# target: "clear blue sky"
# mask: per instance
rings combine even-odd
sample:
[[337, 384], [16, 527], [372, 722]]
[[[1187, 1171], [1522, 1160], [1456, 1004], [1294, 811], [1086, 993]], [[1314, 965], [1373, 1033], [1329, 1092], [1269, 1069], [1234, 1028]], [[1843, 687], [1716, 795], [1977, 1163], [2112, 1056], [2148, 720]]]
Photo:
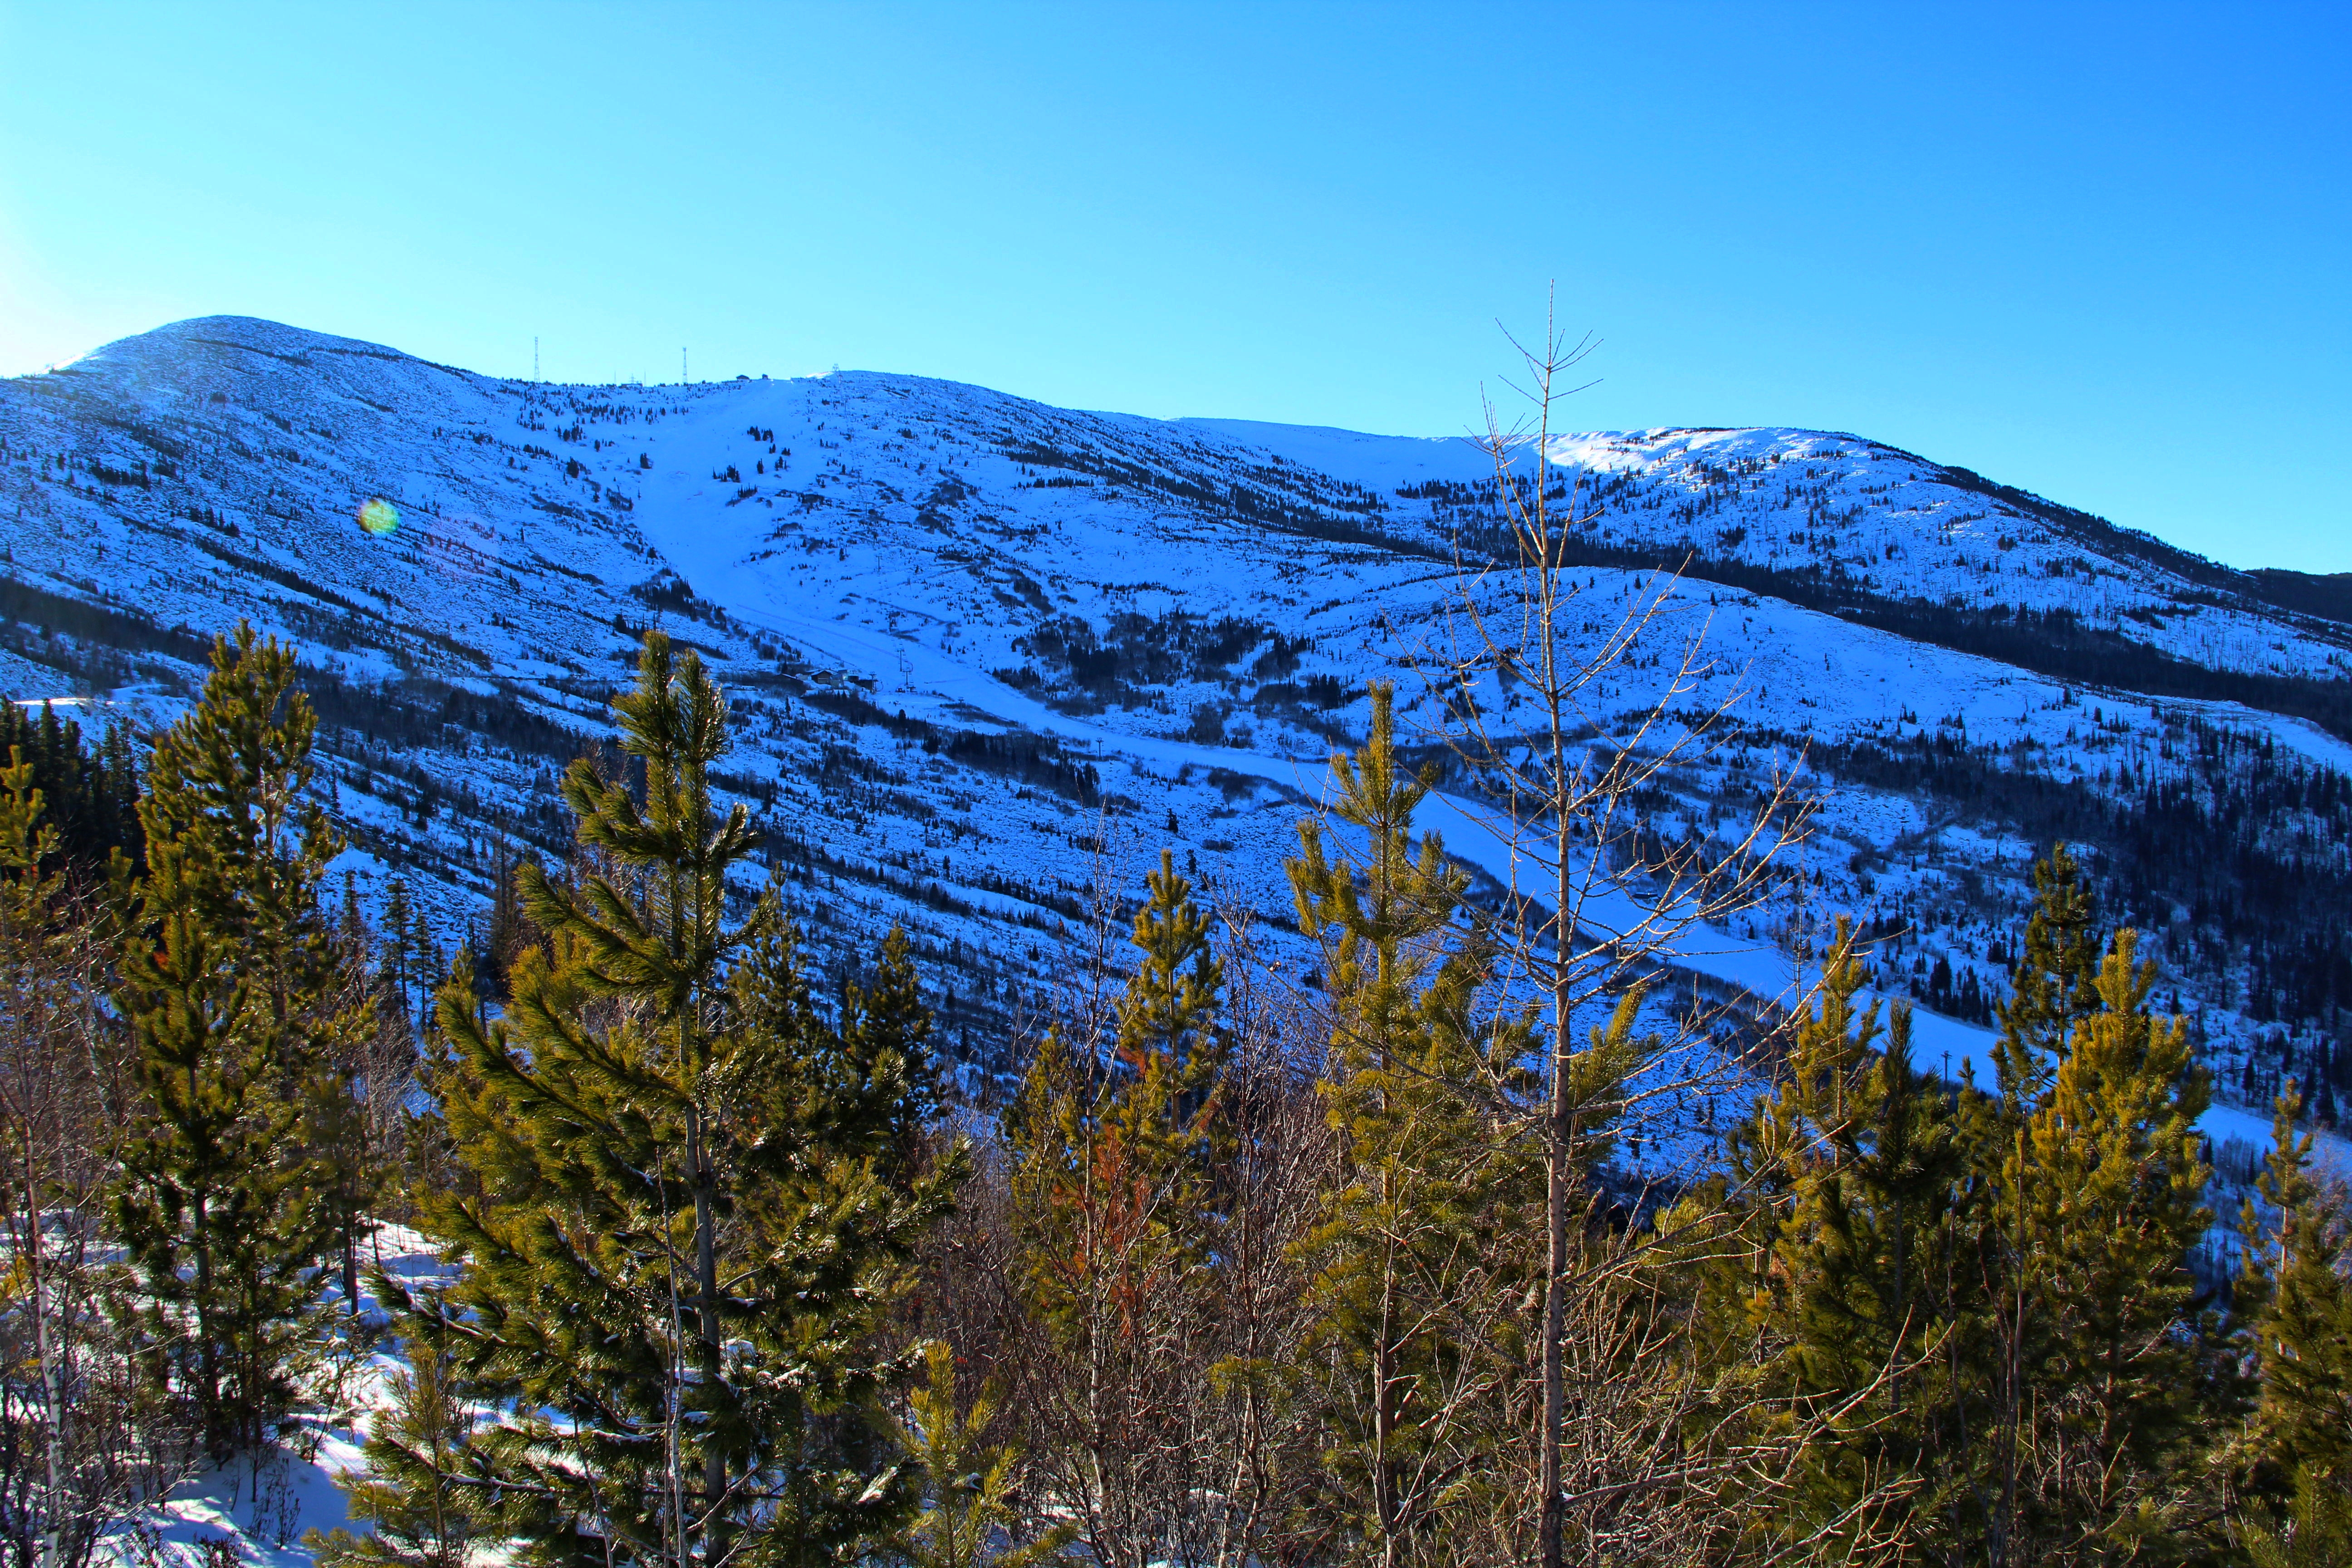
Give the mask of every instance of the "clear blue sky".
[[859, 366], [969, 380], [1063, 405], [1443, 434], [1462, 429], [1507, 356], [1494, 322], [1538, 323], [1551, 279], [1566, 321], [1603, 338], [1580, 426], [1788, 424], [1851, 430], [2022, 485], [2236, 563], [2352, 571], [2352, 8], [1803, 5], [840, 5], [125, 6], [0, 0], [0, 374], [28, 371], [173, 319], [221, 311], [267, 316], [495, 373], [529, 374], [536, 333], [550, 380], [676, 379], [683, 343], [697, 378]]

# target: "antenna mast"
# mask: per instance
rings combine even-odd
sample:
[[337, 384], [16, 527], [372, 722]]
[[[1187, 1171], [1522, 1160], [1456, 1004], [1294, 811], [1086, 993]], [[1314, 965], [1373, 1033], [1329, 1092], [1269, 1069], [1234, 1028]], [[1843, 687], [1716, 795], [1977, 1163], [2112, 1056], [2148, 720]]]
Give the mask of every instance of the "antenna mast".
[[541, 379], [540, 338], [534, 334], [534, 368], [533, 382], [538, 383]]

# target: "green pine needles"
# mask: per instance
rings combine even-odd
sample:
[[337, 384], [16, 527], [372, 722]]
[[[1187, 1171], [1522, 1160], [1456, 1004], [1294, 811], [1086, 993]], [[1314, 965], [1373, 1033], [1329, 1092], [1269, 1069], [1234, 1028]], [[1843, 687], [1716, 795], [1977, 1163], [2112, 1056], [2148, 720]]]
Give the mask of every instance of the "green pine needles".
[[1330, 1014], [1331, 1064], [1322, 1089], [1341, 1152], [1337, 1179], [1308, 1246], [1318, 1346], [1346, 1371], [1334, 1392], [1328, 1504], [1389, 1562], [1410, 1561], [1491, 1501], [1492, 1467], [1477, 1463], [1513, 1420], [1509, 1405], [1528, 1348], [1524, 1325], [1510, 1310], [1542, 1270], [1521, 1239], [1536, 1233], [1531, 1163], [1498, 1129], [1505, 1107], [1529, 1089], [1520, 1059], [1530, 1047], [1528, 1030], [1507, 1019], [1477, 1020], [1473, 1005], [1490, 972], [1491, 951], [1458, 917], [1468, 878], [1446, 859], [1438, 835], [1413, 836], [1412, 814], [1432, 785], [1402, 767], [1395, 753], [1391, 687], [1374, 685], [1369, 740], [1352, 757], [1332, 757], [1329, 815], [1362, 844], [1347, 849], [1323, 821], [1301, 823], [1301, 854], [1286, 863], [1303, 933], [1321, 948]]
[[1068, 1500], [1097, 1561], [1142, 1568], [1165, 1549], [1149, 1503], [1191, 1472], [1179, 1378], [1213, 1331], [1211, 1264], [1223, 1226], [1211, 1175], [1225, 1131], [1220, 1079], [1231, 1047], [1222, 1016], [1223, 975], [1191, 886], [1164, 852], [1130, 932], [1139, 964], [1118, 999], [1108, 1061], [1083, 1039], [1075, 1052], [1059, 1028], [1045, 1035], [1006, 1120], [1017, 1290], [1039, 1328], [1042, 1408], [1033, 1419], [1047, 1436], [1039, 1458]]
[[2352, 1246], [2352, 1195], [2317, 1170], [2312, 1132], [2296, 1131], [2305, 1108], [2297, 1087], [2291, 1082], [2275, 1105], [2273, 1148], [2257, 1185], [2270, 1221], [2249, 1199], [2239, 1218], [2245, 1262], [2233, 1303], [2261, 1375], [2261, 1389], [2243, 1447], [2252, 1500], [2246, 1532], [2249, 1553], [2258, 1568], [2312, 1568], [2352, 1561], [2352, 1284], [2344, 1261]]
[[145, 837], [145, 875], [130, 885], [116, 1004], [130, 1030], [132, 1069], [142, 1093], [110, 1197], [135, 1289], [122, 1297], [159, 1396], [184, 1406], [216, 1461], [271, 1441], [297, 1397], [293, 1369], [327, 1276], [312, 1265], [336, 1247], [341, 1224], [328, 1195], [347, 1186], [339, 1167], [355, 1110], [340, 1045], [367, 1024], [336, 981], [341, 960], [319, 896], [328, 864], [343, 846], [307, 795], [315, 721], [294, 685], [294, 651], [244, 626], [216, 645], [202, 703], [156, 742], [139, 813]]
[[344, 1483], [350, 1515], [372, 1526], [364, 1535], [343, 1530], [309, 1532], [304, 1541], [325, 1568], [467, 1568], [478, 1553], [498, 1544], [481, 1538], [493, 1488], [478, 1452], [468, 1446], [475, 1412], [458, 1394], [445, 1327], [436, 1322], [408, 1342], [408, 1367], [388, 1378], [389, 1404], [373, 1416], [364, 1450], [365, 1470]]
[[1814, 1004], [1800, 1020], [1777, 1088], [1731, 1135], [1731, 1174], [1741, 1244], [1724, 1248], [1702, 1293], [1702, 1315], [1746, 1323], [1761, 1358], [1732, 1384], [1763, 1394], [1761, 1421], [1795, 1456], [1755, 1505], [1780, 1543], [1831, 1542], [1857, 1559], [1904, 1549], [1937, 1563], [2141, 1562], [2217, 1511], [2216, 1479], [2196, 1434], [2234, 1398], [2216, 1322], [2201, 1303], [2188, 1261], [2212, 1219], [2200, 1199], [2209, 1174], [2193, 1124], [2209, 1101], [2183, 1020], [2155, 1017], [2147, 1005], [2155, 975], [2126, 929], [2098, 949], [2087, 886], [2062, 847], [2036, 870], [2040, 897], [1995, 1051], [1996, 1092], [1924, 1073], [1911, 1058], [1907, 1006], [1856, 1005], [1866, 977], [1855, 931], [1841, 921]]
[[851, 994], [838, 1030], [819, 1017], [773, 893], [741, 923], [729, 924], [730, 873], [753, 848], [743, 808], [716, 812], [708, 772], [726, 747], [726, 704], [698, 659], [648, 634], [635, 689], [615, 700], [624, 752], [642, 768], [641, 792], [576, 763], [562, 784], [589, 868], [566, 882], [527, 867], [521, 896], [545, 942], [524, 949], [509, 977], [511, 1001], [490, 1023], [463, 972], [440, 992], [437, 1022], [450, 1049], [430, 1076], [463, 1176], [457, 1189], [425, 1195], [422, 1223], [463, 1266], [454, 1287], [409, 1296], [381, 1280], [417, 1342], [446, 1350], [452, 1388], [494, 1413], [463, 1435], [457, 1463], [421, 1468], [387, 1454], [386, 1479], [409, 1476], [394, 1506], [413, 1518], [436, 1489], [463, 1489], [468, 1525], [540, 1565], [835, 1563], [899, 1527], [918, 1502], [921, 1479], [882, 1403], [914, 1359], [887, 1340], [885, 1313], [909, 1282], [912, 1249], [965, 1174], [961, 1147], [923, 1163], [914, 1137], [929, 1101], [924, 1016], [902, 940], [887, 945], [877, 986]]
[[1014, 1447], [987, 1441], [1003, 1407], [1001, 1389], [984, 1387], [967, 1407], [960, 1401], [954, 1352], [944, 1342], [933, 1341], [926, 1348], [927, 1382], [908, 1396], [919, 1453], [931, 1482], [930, 1498], [920, 1515], [889, 1542], [890, 1558], [911, 1568], [1028, 1568], [1066, 1559], [1065, 1548], [1076, 1537], [1077, 1526], [1066, 1521], [1048, 1527], [1025, 1542], [1016, 1540], [1022, 1516], [1014, 1502], [1020, 1467]]

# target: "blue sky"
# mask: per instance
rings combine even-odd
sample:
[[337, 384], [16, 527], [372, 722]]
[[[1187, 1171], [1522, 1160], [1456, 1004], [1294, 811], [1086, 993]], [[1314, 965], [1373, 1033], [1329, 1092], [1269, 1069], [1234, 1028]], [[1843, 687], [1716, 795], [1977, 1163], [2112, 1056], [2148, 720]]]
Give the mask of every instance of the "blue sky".
[[1603, 339], [1571, 422], [1583, 426], [1787, 424], [1853, 431], [2024, 486], [2235, 563], [2351, 572], [2352, 27], [2345, 7], [1257, 5], [110, 5], [0, 2], [0, 374], [27, 372], [173, 319], [221, 311], [268, 316], [498, 374], [529, 374], [535, 333], [550, 380], [676, 379], [684, 344], [697, 378], [857, 366], [970, 380], [1062, 405], [1442, 434], [1463, 429], [1509, 361], [1495, 322], [1537, 326], [1554, 279], [1564, 321]]

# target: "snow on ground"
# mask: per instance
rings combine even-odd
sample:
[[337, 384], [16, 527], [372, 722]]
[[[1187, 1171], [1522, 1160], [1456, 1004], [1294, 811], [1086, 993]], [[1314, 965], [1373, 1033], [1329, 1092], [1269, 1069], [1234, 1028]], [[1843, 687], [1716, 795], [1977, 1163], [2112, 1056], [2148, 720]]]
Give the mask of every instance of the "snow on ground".
[[[53, 375], [0, 383], [0, 530], [7, 583], [31, 595], [0, 649], [0, 690], [21, 699], [70, 694], [67, 652], [119, 652], [110, 700], [75, 711], [156, 726], [185, 710], [207, 637], [242, 616], [289, 637], [353, 695], [320, 782], [353, 846], [341, 860], [372, 898], [398, 872], [453, 942], [477, 914], [503, 844], [561, 852], [565, 825], [532, 817], [572, 752], [600, 735], [645, 626], [661, 625], [712, 658], [740, 721], [729, 779], [776, 829], [793, 899], [829, 911], [818, 936], [851, 954], [894, 921], [916, 929], [950, 984], [1000, 998], [1049, 983], [1106, 838], [1128, 890], [1162, 847], [1278, 934], [1291, 918], [1280, 863], [1324, 786], [1326, 756], [1361, 736], [1368, 679], [1397, 678], [1405, 721], [1430, 712], [1411, 670], [1455, 596], [1452, 545], [1492, 467], [1469, 441], [1057, 410], [969, 385], [876, 374], [678, 386], [552, 387], [469, 374], [366, 344], [247, 320], [214, 317], [116, 343]], [[2269, 610], [2224, 574], [2063, 510], [2024, 506], [1958, 472], [1835, 432], [1652, 430], [1559, 436], [1547, 455], [1611, 489], [1596, 543], [1790, 572], [1832, 567], [1891, 599], [2052, 612], [2215, 669], [2278, 675], [2352, 671], [2342, 629]], [[2184, 721], [2199, 717], [2350, 772], [2352, 748], [2299, 718], [2072, 685], [1850, 623], [1753, 590], [1696, 579], [1667, 586], [1669, 637], [1704, 639], [1696, 702], [1722, 703], [1758, 736], [1757, 767], [1796, 766], [1807, 746], [1941, 737], [1991, 747], [2099, 797], [2115, 770], [2164, 773]], [[1963, 872], [1986, 887], [1963, 921], [1918, 948], [1991, 975], [1988, 935], [2014, 925], [2033, 847], [1889, 790], [1833, 790], [1800, 858], [1812, 912], [1890, 910], [1932, 900]], [[353, 1462], [365, 1418], [318, 1430], [285, 1468], [201, 1477], [169, 1504], [162, 1539], [177, 1558], [226, 1533], [256, 1563], [294, 1564], [301, 1529], [342, 1521], [332, 1476]], [[1689, 937], [1671, 957], [1685, 971], [1786, 1005], [1818, 977], [1790, 956], [1786, 908]], [[1441, 793], [1423, 808], [1455, 856], [1502, 883], [1528, 880], [1479, 802]], [[1595, 643], [1660, 583], [1651, 573], [1587, 568], [1565, 631]], [[1919, 1061], [1986, 1068], [1990, 1032], [1923, 1009], [1914, 1016]], [[1051, 742], [1094, 785], [955, 757], [955, 741]], [[1689, 769], [1671, 810], [1690, 817], [1739, 792], [1723, 762]], [[1616, 671], [1592, 695], [1612, 712], [1654, 700], [1665, 668]], [[2267, 1116], [2220, 1105], [2201, 1123], [2213, 1141], [2267, 1146]], [[1088, 639], [1139, 661], [1114, 679], [1082, 679], [1069, 650]], [[362, 533], [354, 513], [378, 497], [401, 517], [390, 534]], [[390, 1237], [386, 1258], [403, 1269], [434, 1267], [417, 1237]], [[389, 1352], [356, 1371], [362, 1406], [380, 1397]], [[1617, 896], [1587, 915], [1622, 928], [1636, 912]], [[137, 618], [137, 636], [86, 624], [86, 610]], [[1527, 718], [1497, 694], [1497, 724]]]
[[[370, 1419], [389, 1399], [388, 1377], [404, 1367], [397, 1340], [383, 1337], [388, 1323], [377, 1300], [362, 1280], [361, 1321], [380, 1342], [373, 1350], [342, 1362], [341, 1413], [301, 1415], [286, 1443], [268, 1453], [199, 1472], [115, 1539], [113, 1560], [129, 1568], [217, 1568], [208, 1552], [230, 1552], [234, 1561], [267, 1568], [307, 1568], [315, 1559], [302, 1540], [310, 1530], [368, 1529], [351, 1521], [337, 1479], [360, 1468]], [[403, 1226], [382, 1224], [364, 1249], [367, 1259], [404, 1282], [445, 1277], [447, 1271], [424, 1237]], [[325, 1309], [340, 1316], [344, 1300], [338, 1287], [330, 1289]]]
[[[0, 384], [0, 529], [12, 581], [205, 636], [241, 615], [297, 638], [311, 663], [423, 710], [467, 695], [552, 729], [538, 743], [485, 728], [383, 734], [331, 760], [325, 780], [367, 897], [397, 869], [453, 937], [477, 914], [502, 839], [561, 848], [562, 826], [530, 818], [576, 739], [600, 733], [643, 626], [660, 624], [707, 650], [734, 697], [741, 738], [727, 765], [787, 834], [796, 898], [836, 909], [845, 949], [895, 921], [1003, 967], [989, 984], [1037, 983], [1053, 968], [1051, 929], [1083, 897], [1099, 830], [1122, 845], [1121, 884], [1132, 888], [1162, 843], [1277, 926], [1289, 905], [1279, 868], [1331, 751], [1361, 732], [1366, 679], [1397, 676], [1412, 718], [1410, 662], [1454, 591], [1450, 542], [1491, 467], [1471, 443], [1212, 419], [1164, 421], [1057, 409], [956, 383], [866, 373], [678, 386], [553, 387], [470, 374], [354, 342], [249, 320], [210, 317], [112, 344], [56, 374]], [[2192, 562], [2075, 513], [2022, 508], [1958, 471], [1835, 432], [1658, 430], [1559, 436], [1548, 454], [1613, 489], [1596, 539], [1783, 570], [1832, 565], [1892, 597], [2071, 612], [2130, 640], [2226, 668], [2305, 672], [2352, 668], [2343, 635], [2264, 608]], [[2238, 708], [2086, 689], [1855, 625], [1761, 594], [1693, 579], [1673, 588], [1674, 633], [1705, 637], [1699, 701], [1724, 700], [1790, 763], [1803, 745], [1946, 736], [1999, 749], [2095, 795], [2114, 769], [2162, 772], [2180, 722], [2201, 716], [2347, 769], [2352, 749], [2304, 721]], [[1864, 914], [1941, 896], [1959, 871], [1985, 879], [1977, 919], [2015, 913], [2032, 847], [1931, 816], [1908, 795], [1845, 786], [1830, 794], [1804, 862], [1821, 908]], [[1103, 801], [953, 759], [842, 709], [855, 700], [953, 734], [1048, 738], [1098, 773]], [[1230, 658], [1181, 658], [1090, 689], [1045, 649], [1182, 613], [1197, 633], [1233, 627]], [[1685, 959], [1727, 981], [1786, 988], [1771, 912]], [[167, 720], [197, 674], [188, 648], [148, 652], [114, 711]], [[1646, 573], [1586, 570], [1569, 634], [1600, 637], [1653, 582]], [[47, 626], [1, 656], [0, 688], [22, 696], [62, 689], [32, 651], [68, 630]], [[1922, 1049], [1982, 1059], [1982, 1031], [1921, 1014]], [[1594, 694], [1602, 708], [1643, 703], [1664, 671], [1626, 669]], [[1985, 932], [1953, 929], [1933, 938], [1958, 964], [1984, 966]], [[373, 496], [400, 513], [391, 534], [362, 533], [353, 514]], [[1727, 787], [1719, 768], [1686, 781], [1689, 810]]]

